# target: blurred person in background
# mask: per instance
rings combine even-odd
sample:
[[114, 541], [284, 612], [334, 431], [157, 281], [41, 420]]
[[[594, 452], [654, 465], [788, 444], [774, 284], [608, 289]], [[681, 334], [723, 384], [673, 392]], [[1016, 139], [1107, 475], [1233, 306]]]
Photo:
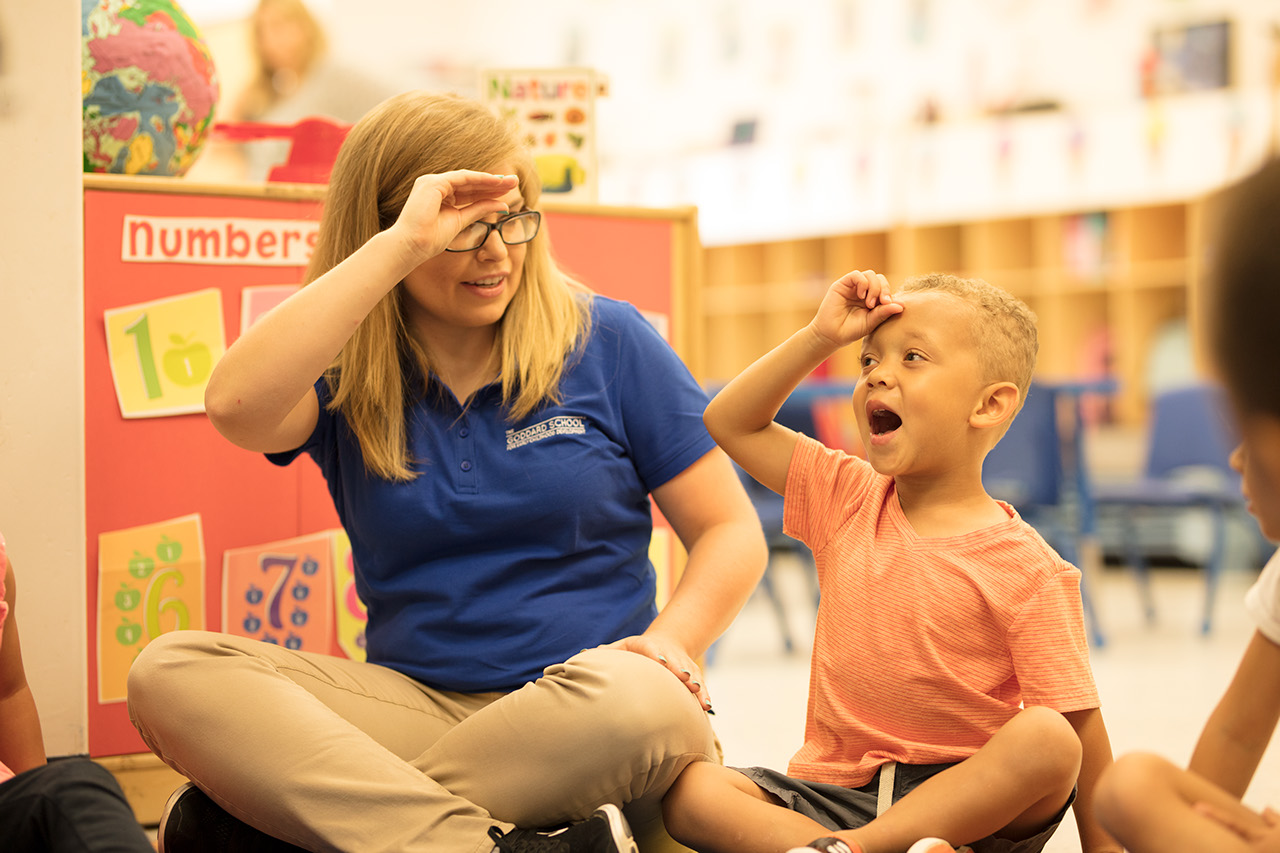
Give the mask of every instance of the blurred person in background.
[[[395, 92], [393, 87], [335, 59], [320, 19], [302, 0], [259, 0], [250, 20], [250, 54], [253, 65], [248, 84], [230, 106], [222, 120], [230, 122], [259, 122], [289, 126], [305, 118], [322, 117], [353, 125], [368, 110]], [[288, 139], [265, 139], [242, 144], [245, 179], [255, 182], [265, 181], [272, 167], [288, 159], [290, 143]]]

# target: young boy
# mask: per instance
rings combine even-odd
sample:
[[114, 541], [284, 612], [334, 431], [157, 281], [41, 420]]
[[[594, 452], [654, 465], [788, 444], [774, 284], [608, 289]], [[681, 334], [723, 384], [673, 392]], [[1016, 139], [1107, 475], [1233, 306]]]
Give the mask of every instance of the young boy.
[[[785, 775], [762, 768], [737, 770], [702, 762], [687, 767], [663, 802], [667, 827], [677, 840], [702, 851], [779, 853], [807, 842], [812, 850], [872, 853], [903, 851], [927, 836], [985, 851], [1039, 851], [1073, 800], [1084, 851], [1119, 850], [1091, 817], [1093, 781], [1112, 758], [1088, 659], [1077, 570], [1061, 559], [1009, 506], [986, 495], [981, 482], [982, 463], [1016, 414], [1029, 387], [1037, 348], [1034, 318], [1023, 304], [985, 282], [938, 275], [909, 280], [894, 297], [883, 275], [854, 271], [832, 284], [812, 322], [732, 381], [709, 405], [703, 417], [715, 440], [753, 477], [786, 497], [786, 530], [809, 545], [816, 557], [822, 592], [813, 650], [805, 741]], [[793, 389], [836, 350], [862, 339], [862, 373], [852, 398], [867, 461], [830, 449], [771, 420]], [[877, 800], [893, 802], [878, 818]]]
[[[1280, 712], [1280, 556], [1273, 556], [1246, 598], [1246, 608], [1257, 627], [1233, 679], [1202, 731], [1186, 771], [1154, 755], [1134, 754], [1121, 757], [1100, 782], [1097, 805], [1101, 822], [1134, 853], [1149, 851], [1280, 851], [1280, 815], [1268, 808], [1258, 813], [1240, 802], [1273, 735]], [[1217, 241], [1214, 262], [1216, 289], [1209, 300], [1212, 355], [1233, 403], [1242, 438], [1231, 463], [1242, 474], [1244, 492], [1265, 536], [1280, 541], [1280, 382], [1276, 372], [1280, 351], [1274, 323], [1280, 315], [1280, 244], [1274, 232], [1280, 219], [1280, 161], [1272, 161], [1231, 189]]]

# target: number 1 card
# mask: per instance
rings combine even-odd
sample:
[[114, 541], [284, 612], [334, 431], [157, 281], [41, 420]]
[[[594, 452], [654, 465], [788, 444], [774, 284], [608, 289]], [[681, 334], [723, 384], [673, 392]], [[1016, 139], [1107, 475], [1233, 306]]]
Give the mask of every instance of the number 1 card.
[[104, 312], [109, 360], [121, 413], [124, 418], [153, 417], [202, 412], [205, 386], [214, 366], [226, 350], [221, 289], [211, 288], [155, 301], [110, 309]]

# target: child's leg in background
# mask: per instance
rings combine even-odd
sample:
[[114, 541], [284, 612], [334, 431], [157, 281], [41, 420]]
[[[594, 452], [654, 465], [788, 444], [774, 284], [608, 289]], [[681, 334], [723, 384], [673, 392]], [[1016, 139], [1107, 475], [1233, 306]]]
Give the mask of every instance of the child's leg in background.
[[829, 828], [781, 805], [780, 801], [739, 771], [709, 762], [690, 764], [671, 788], [663, 802], [663, 813], [668, 831], [680, 843], [708, 853], [777, 853], [832, 833]]
[[[1241, 803], [1236, 797], [1204, 779], [1154, 755], [1136, 753], [1119, 758], [1099, 782], [1095, 804], [1099, 819], [1105, 828], [1132, 853], [1179, 850], [1211, 850], [1218, 853], [1254, 850], [1239, 832], [1228, 829], [1224, 822], [1228, 822], [1246, 832], [1276, 832], [1262, 817]], [[1214, 820], [1195, 807], [1202, 802], [1223, 817]]]
[[73, 758], [55, 761], [20, 774], [0, 785], [0, 839], [5, 850], [22, 851], [46, 850], [52, 853], [150, 853], [153, 849], [114, 778], [106, 769], [88, 759]]

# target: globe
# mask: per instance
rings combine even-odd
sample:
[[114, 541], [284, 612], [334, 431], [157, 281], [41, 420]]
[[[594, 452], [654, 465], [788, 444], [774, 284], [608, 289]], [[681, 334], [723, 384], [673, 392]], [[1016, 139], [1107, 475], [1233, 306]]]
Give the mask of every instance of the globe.
[[212, 122], [219, 93], [218, 77], [208, 47], [196, 26], [173, 0], [81, 0], [82, 36], [83, 167], [86, 172], [182, 176], [195, 161]]

